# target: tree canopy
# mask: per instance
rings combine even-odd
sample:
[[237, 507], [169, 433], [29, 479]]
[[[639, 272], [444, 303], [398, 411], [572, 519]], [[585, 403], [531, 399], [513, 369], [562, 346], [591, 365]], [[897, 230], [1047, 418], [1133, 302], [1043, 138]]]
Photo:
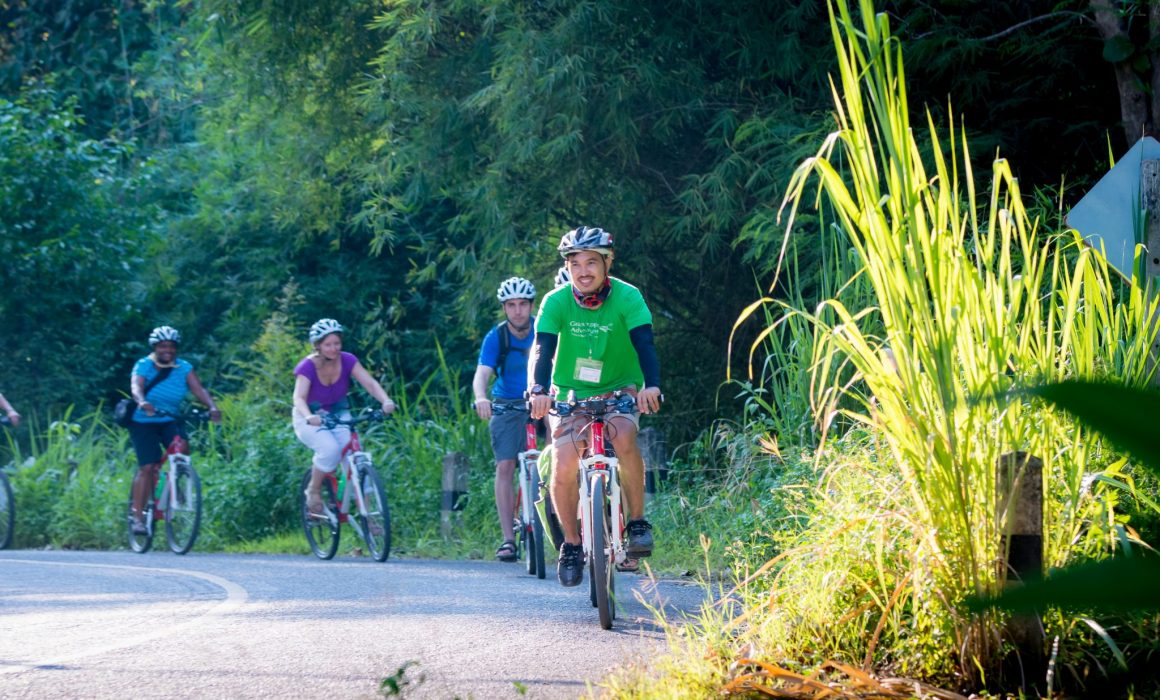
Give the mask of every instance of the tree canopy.
[[[38, 393], [48, 405], [99, 400], [116, 387], [149, 327], [162, 321], [182, 326], [198, 359], [227, 382], [230, 363], [248, 358], [265, 319], [282, 308], [303, 328], [317, 316], [338, 316], [355, 329], [355, 346], [370, 354], [376, 367], [417, 381], [437, 362], [436, 343], [467, 373], [473, 367], [477, 343], [499, 312], [493, 288], [512, 273], [527, 276], [546, 290], [558, 265], [554, 241], [576, 224], [599, 225], [619, 235], [615, 273], [641, 287], [654, 310], [667, 394], [683, 396], [700, 419], [714, 412], [717, 389], [726, 372], [725, 340], [741, 309], [768, 284], [783, 234], [775, 213], [791, 171], [829, 128], [831, 45], [824, 4], [727, 0], [644, 2], [425, 2], [214, 0], [202, 3], [74, 0], [51, 12], [35, 3], [10, 3], [3, 12], [9, 30], [0, 43], [0, 94], [25, 115], [5, 127], [13, 144], [67, 161], [9, 180], [5, 196], [33, 204], [42, 222], [15, 205], [0, 212], [6, 247], [19, 246], [21, 266], [55, 240], [57, 276], [71, 259], [78, 273], [47, 287], [13, 267], [5, 271], [5, 330], [26, 338], [0, 368], [8, 386], [20, 366], [69, 344], [92, 365], [39, 360], [68, 390], [44, 383]], [[1116, 126], [1115, 81], [1093, 18], [1085, 3], [943, 4], [885, 2], [917, 59], [910, 83], [921, 101], [940, 111], [953, 94], [979, 148], [1014, 151], [1033, 183], [1057, 184], [1062, 175], [1081, 181], [1102, 169], [1109, 130]], [[795, 285], [809, 291], [819, 245], [806, 228], [796, 239]], [[75, 334], [67, 338], [41, 319], [48, 308]], [[2, 161], [15, 170], [28, 160], [13, 146]]]

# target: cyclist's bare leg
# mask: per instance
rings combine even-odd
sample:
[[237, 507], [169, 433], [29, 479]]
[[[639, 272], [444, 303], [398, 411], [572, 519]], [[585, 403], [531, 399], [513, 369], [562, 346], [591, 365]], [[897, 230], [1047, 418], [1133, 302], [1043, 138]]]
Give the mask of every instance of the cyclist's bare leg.
[[552, 501], [567, 543], [577, 545], [581, 543], [577, 520], [579, 497], [577, 476], [579, 461], [579, 446], [570, 440], [555, 442], [551, 485]]
[[153, 478], [160, 466], [159, 462], [140, 466], [134, 477], [132, 485], [132, 495], [133, 515], [137, 518], [142, 518], [144, 506], [154, 482]]
[[514, 541], [513, 522], [513, 515], [515, 508], [515, 490], [513, 484], [513, 477], [516, 465], [516, 460], [498, 460], [496, 464], [496, 473], [494, 487], [496, 506], [504, 541]]
[[643, 459], [637, 443], [637, 427], [631, 420], [618, 416], [612, 416], [606, 422], [611, 425], [609, 431], [618, 460], [619, 479], [628, 521], [644, 518], [644, 470]]
[[312, 466], [310, 483], [307, 489], [308, 508], [315, 510], [310, 504], [318, 504], [317, 510], [321, 513], [321, 492], [322, 484], [328, 474]]

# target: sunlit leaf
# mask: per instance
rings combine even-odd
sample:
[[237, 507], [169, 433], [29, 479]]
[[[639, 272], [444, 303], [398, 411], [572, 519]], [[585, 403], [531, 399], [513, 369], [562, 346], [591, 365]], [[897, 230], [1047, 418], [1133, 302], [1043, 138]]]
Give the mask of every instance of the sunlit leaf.
[[1027, 391], [1072, 414], [1082, 422], [1100, 433], [1116, 447], [1128, 453], [1151, 469], [1160, 473], [1160, 443], [1155, 439], [1156, 429], [1155, 422], [1160, 413], [1160, 393], [1136, 389], [1113, 383], [1070, 380], [1031, 388]]
[[1055, 573], [1048, 579], [1031, 582], [1011, 589], [994, 598], [976, 598], [968, 601], [968, 608], [977, 611], [992, 607], [1018, 612], [1041, 611], [1049, 606], [1075, 610], [1098, 610], [1104, 612], [1122, 612], [1160, 609], [1160, 557], [1137, 555], [1075, 566]]

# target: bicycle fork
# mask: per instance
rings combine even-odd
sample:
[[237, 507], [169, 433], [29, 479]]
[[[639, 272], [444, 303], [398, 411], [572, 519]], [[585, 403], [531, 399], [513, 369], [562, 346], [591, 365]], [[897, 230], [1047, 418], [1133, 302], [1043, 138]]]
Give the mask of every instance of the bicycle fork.
[[[614, 566], [623, 563], [627, 556], [623, 541], [625, 525], [621, 507], [621, 495], [616, 458], [604, 455], [604, 438], [600, 423], [592, 425], [592, 455], [581, 460], [580, 506], [582, 537], [586, 555], [609, 557]], [[609, 535], [606, 539], [606, 551], [595, 553], [590, 551], [594, 537], [592, 508], [607, 506], [606, 519]], [[596, 479], [602, 480], [607, 503], [594, 504], [592, 500], [593, 486]]]
[[167, 471], [160, 474], [159, 478], [163, 485], [160, 495], [156, 502], [156, 507], [159, 513], [164, 514], [169, 504], [173, 504], [175, 509], [184, 509], [193, 501], [193, 495], [188, 489], [192, 489], [192, 481], [188, 480], [183, 482], [185, 492], [179, 494], [178, 475], [190, 467], [190, 459], [188, 455], [177, 453], [169, 456]]
[[365, 535], [357, 517], [353, 518], [349, 515], [364, 516], [368, 514], [361, 481], [365, 470], [364, 465], [369, 463], [370, 457], [366, 452], [359, 451], [353, 453], [350, 457], [350, 468], [343, 495], [343, 499], [339, 514], [335, 514], [341, 519], [345, 518], [346, 522], [354, 528], [358, 536], [365, 539]]

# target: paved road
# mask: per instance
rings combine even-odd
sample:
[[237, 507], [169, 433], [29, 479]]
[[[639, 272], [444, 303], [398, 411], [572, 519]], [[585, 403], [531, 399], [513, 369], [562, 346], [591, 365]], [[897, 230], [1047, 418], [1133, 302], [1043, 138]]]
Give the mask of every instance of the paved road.
[[645, 606], [627, 591], [634, 589], [650, 604], [660, 604], [674, 617], [701, 604], [702, 590], [670, 581], [653, 586], [641, 576], [619, 574], [618, 593], [622, 604], [613, 631], [601, 631], [585, 585], [571, 590], [527, 575], [520, 565], [485, 562], [343, 559], [325, 562], [302, 556], [132, 554], [127, 552], [0, 551], [0, 698], [96, 697], [101, 698], [263, 697], [378, 698], [380, 683], [405, 665], [403, 698], [571, 698], [582, 694], [612, 666], [662, 650], [663, 637]]

